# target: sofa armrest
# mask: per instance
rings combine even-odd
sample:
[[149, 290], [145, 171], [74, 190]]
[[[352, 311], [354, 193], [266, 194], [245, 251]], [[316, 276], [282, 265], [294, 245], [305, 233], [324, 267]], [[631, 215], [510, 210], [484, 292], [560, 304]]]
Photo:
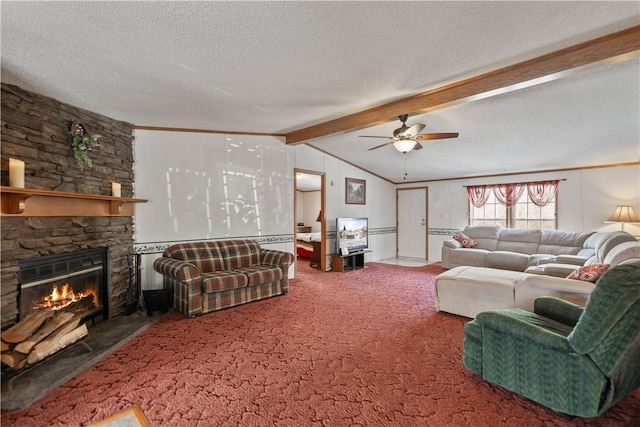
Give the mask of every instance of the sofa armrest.
[[154, 269], [158, 272], [174, 280], [185, 282], [200, 281], [200, 272], [194, 264], [168, 257], [162, 257], [154, 260]]
[[203, 313], [202, 302], [203, 295], [201, 273], [195, 265], [188, 262], [168, 257], [162, 257], [154, 260], [154, 269], [163, 275], [165, 282], [165, 286], [173, 288], [174, 308], [189, 317], [196, 316]]
[[462, 247], [461, 243], [456, 240], [452, 239], [448, 239], [443, 242], [443, 246], [446, 247], [453, 249], [457, 249]]
[[576, 280], [536, 274], [528, 274], [518, 286], [526, 285], [559, 292], [581, 294], [589, 295], [595, 287], [595, 283], [580, 280]]
[[282, 251], [266, 249], [261, 249], [260, 263], [266, 265], [272, 265], [281, 268], [283, 274], [283, 278], [281, 284], [282, 294], [287, 294], [289, 289], [289, 280], [288, 276], [289, 268], [293, 263], [296, 258], [290, 253]]
[[537, 348], [543, 348], [547, 350], [556, 350], [568, 354], [571, 348], [566, 338], [560, 334], [552, 332], [534, 324], [521, 319], [515, 315], [511, 315], [510, 309], [498, 311], [488, 311], [479, 313], [476, 317], [475, 322], [479, 323], [483, 328], [489, 328], [509, 336], [515, 337], [530, 343]]
[[293, 254], [287, 252], [275, 250], [267, 249], [261, 249], [260, 253], [261, 255], [260, 263], [265, 265], [269, 265], [276, 266], [282, 268], [284, 274], [287, 275], [289, 267], [293, 264], [294, 260]]
[[557, 256], [556, 257], [556, 263], [561, 264], [566, 264], [578, 266], [583, 266], [588, 259], [589, 258], [577, 255], [559, 255]]
[[543, 296], [545, 297], [538, 297], [534, 302], [534, 312], [540, 315], [557, 321], [570, 326], [575, 326], [584, 310], [584, 307], [555, 297]]
[[580, 267], [578, 265], [568, 264], [561, 264], [556, 262], [554, 263], [540, 264], [534, 267], [531, 271], [526, 271], [539, 275], [543, 275], [550, 276], [558, 278], [565, 278], [574, 271]]

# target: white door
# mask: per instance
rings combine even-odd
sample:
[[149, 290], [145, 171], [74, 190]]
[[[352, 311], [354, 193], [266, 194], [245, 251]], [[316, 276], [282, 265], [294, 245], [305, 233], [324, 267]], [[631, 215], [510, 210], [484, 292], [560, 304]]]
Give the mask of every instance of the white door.
[[427, 188], [420, 188], [416, 189], [397, 189], [397, 235], [398, 257], [409, 257], [423, 259], [427, 260]]

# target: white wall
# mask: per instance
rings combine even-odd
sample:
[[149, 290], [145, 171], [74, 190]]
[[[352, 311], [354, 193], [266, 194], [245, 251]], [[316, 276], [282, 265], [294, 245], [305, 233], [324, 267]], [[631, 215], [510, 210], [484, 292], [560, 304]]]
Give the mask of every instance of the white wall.
[[294, 245], [291, 237], [293, 228], [293, 151], [284, 145], [282, 141], [274, 137], [175, 132], [139, 131], [135, 132], [134, 151], [135, 195], [150, 200], [136, 207], [134, 219], [136, 250], [142, 254], [143, 288], [156, 288], [162, 286], [161, 276], [153, 271], [152, 264], [166, 246], [177, 241], [257, 237], [270, 248], [294, 252]]
[[167, 132], [137, 131], [135, 142], [135, 176], [136, 194], [144, 194], [150, 203], [142, 204], [136, 211], [136, 236], [138, 242], [166, 242], [227, 237], [260, 236], [285, 233], [292, 228], [291, 202], [293, 181], [286, 148], [278, 139], [271, 137]]
[[[134, 142], [135, 164], [135, 196], [150, 200], [144, 204], [137, 204], [134, 218], [136, 250], [142, 254], [143, 289], [162, 287], [161, 276], [153, 271], [152, 264], [168, 244], [179, 241], [228, 238], [258, 237], [265, 246], [294, 253], [294, 168], [324, 172], [326, 185], [325, 219], [327, 230], [327, 256], [335, 251], [335, 221], [337, 217], [369, 217], [369, 240], [371, 252], [366, 255], [367, 262], [395, 257], [396, 188], [429, 186], [429, 261], [440, 261], [442, 242], [454, 232], [468, 224], [468, 205], [464, 185], [470, 185], [560, 179], [558, 205], [558, 228], [575, 231], [609, 231], [621, 229], [621, 225], [604, 223], [618, 204], [631, 205], [640, 213], [640, 165], [509, 176], [481, 179], [462, 179], [397, 186], [305, 145], [287, 146], [277, 137], [247, 136], [176, 132], [138, 131]], [[346, 177], [366, 180], [366, 205], [345, 204], [345, 181]], [[317, 212], [314, 207], [311, 219], [304, 218], [305, 224], [314, 226]], [[626, 230], [639, 235], [639, 226], [627, 225]]]
[[[365, 261], [377, 261], [395, 256], [395, 186], [392, 184], [364, 171], [305, 145], [297, 145], [295, 149], [295, 162], [297, 168], [320, 172], [324, 172], [326, 185], [325, 194], [326, 198], [324, 215], [326, 223], [327, 234], [332, 236], [327, 242], [327, 257], [335, 251], [336, 217], [369, 217], [369, 245], [372, 252], [365, 255]], [[366, 205], [345, 204], [345, 198], [346, 185], [344, 181], [346, 177], [351, 178], [362, 179], [366, 180]]]
[[[558, 229], [574, 231], [612, 231], [621, 229], [621, 224], [609, 224], [603, 223], [613, 212], [617, 205], [632, 205], [636, 211], [640, 213], [640, 166], [616, 167], [555, 172], [552, 173], [528, 174], [479, 179], [462, 179], [427, 183], [429, 190], [429, 222], [430, 230], [428, 259], [432, 261], [441, 261], [441, 243], [448, 238], [452, 230], [458, 230], [468, 224], [468, 203], [464, 186], [471, 185], [550, 180], [557, 179], [561, 180], [558, 191]], [[640, 235], [640, 228], [635, 225], [626, 225], [624, 229], [635, 235]], [[418, 185], [400, 185], [405, 188]]]
[[[136, 206], [134, 219], [136, 251], [141, 254], [142, 280], [143, 290], [162, 287], [162, 277], [153, 270], [153, 262], [170, 243], [186, 241], [229, 238], [258, 238], [263, 246], [295, 253], [294, 236], [294, 168], [308, 169], [326, 173], [327, 195], [325, 218], [328, 230], [335, 232], [335, 217], [340, 216], [366, 216], [370, 218], [370, 229], [394, 226], [395, 217], [377, 208], [395, 203], [393, 185], [306, 146], [287, 147], [280, 138], [273, 137], [137, 130], [135, 134], [134, 151], [135, 195], [150, 201]], [[367, 180], [367, 205], [344, 205], [344, 180], [345, 176]], [[366, 256], [371, 260], [392, 257], [395, 250], [386, 243], [387, 235], [375, 235], [369, 238], [372, 252]], [[319, 208], [319, 204], [310, 208], [309, 219], [304, 219], [305, 224], [320, 226], [315, 221]], [[331, 238], [326, 245], [328, 253], [334, 252], [335, 240]]]

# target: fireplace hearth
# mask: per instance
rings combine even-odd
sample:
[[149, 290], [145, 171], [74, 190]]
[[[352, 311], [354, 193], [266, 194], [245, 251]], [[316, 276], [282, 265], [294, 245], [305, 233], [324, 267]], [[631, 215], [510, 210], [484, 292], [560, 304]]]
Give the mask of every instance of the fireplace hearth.
[[92, 327], [90, 333], [84, 340], [89, 347], [93, 350], [88, 352], [86, 346], [71, 346], [29, 369], [22, 371], [18, 375], [3, 364], [1, 379], [1, 396], [0, 400], [2, 410], [13, 410], [27, 407], [43, 397], [50, 392], [98, 362], [147, 329], [161, 318], [160, 316], [151, 317], [139, 311], [128, 316], [124, 315], [109, 319]]
[[[22, 342], [12, 341], [9, 350], [3, 354], [24, 354], [28, 363], [16, 367], [3, 361], [2, 372], [2, 392], [1, 401], [3, 410], [24, 408], [91, 366], [152, 325], [159, 317], [147, 316], [142, 307], [134, 302], [130, 313], [109, 318], [109, 255], [106, 247], [52, 255], [48, 255], [19, 261], [18, 282], [19, 289], [18, 304], [19, 311], [17, 324], [29, 314], [39, 315], [43, 311], [54, 312], [54, 316], [49, 316], [41, 328], [45, 328], [50, 319], [72, 316], [81, 317], [84, 324], [68, 333], [72, 334], [77, 330], [91, 326], [87, 335], [74, 343], [61, 348], [43, 359], [30, 363], [29, 356], [38, 349], [36, 344], [28, 355], [17, 350], [18, 345], [23, 345], [27, 340]], [[130, 286], [132, 291], [138, 291], [137, 286]]]
[[53, 255], [43, 256], [19, 261], [18, 322], [31, 313], [41, 311], [49, 311], [57, 313], [67, 312], [80, 316], [83, 322], [91, 322], [87, 326], [94, 325], [108, 318], [108, 291], [107, 262], [108, 253], [107, 248], [98, 248]]

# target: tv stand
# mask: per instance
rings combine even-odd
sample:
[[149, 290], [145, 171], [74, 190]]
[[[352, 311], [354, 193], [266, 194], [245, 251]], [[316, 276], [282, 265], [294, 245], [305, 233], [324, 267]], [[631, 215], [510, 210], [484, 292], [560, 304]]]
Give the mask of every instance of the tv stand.
[[372, 251], [370, 250], [362, 250], [345, 255], [337, 254], [332, 254], [332, 270], [335, 272], [345, 272], [365, 268], [364, 254]]

